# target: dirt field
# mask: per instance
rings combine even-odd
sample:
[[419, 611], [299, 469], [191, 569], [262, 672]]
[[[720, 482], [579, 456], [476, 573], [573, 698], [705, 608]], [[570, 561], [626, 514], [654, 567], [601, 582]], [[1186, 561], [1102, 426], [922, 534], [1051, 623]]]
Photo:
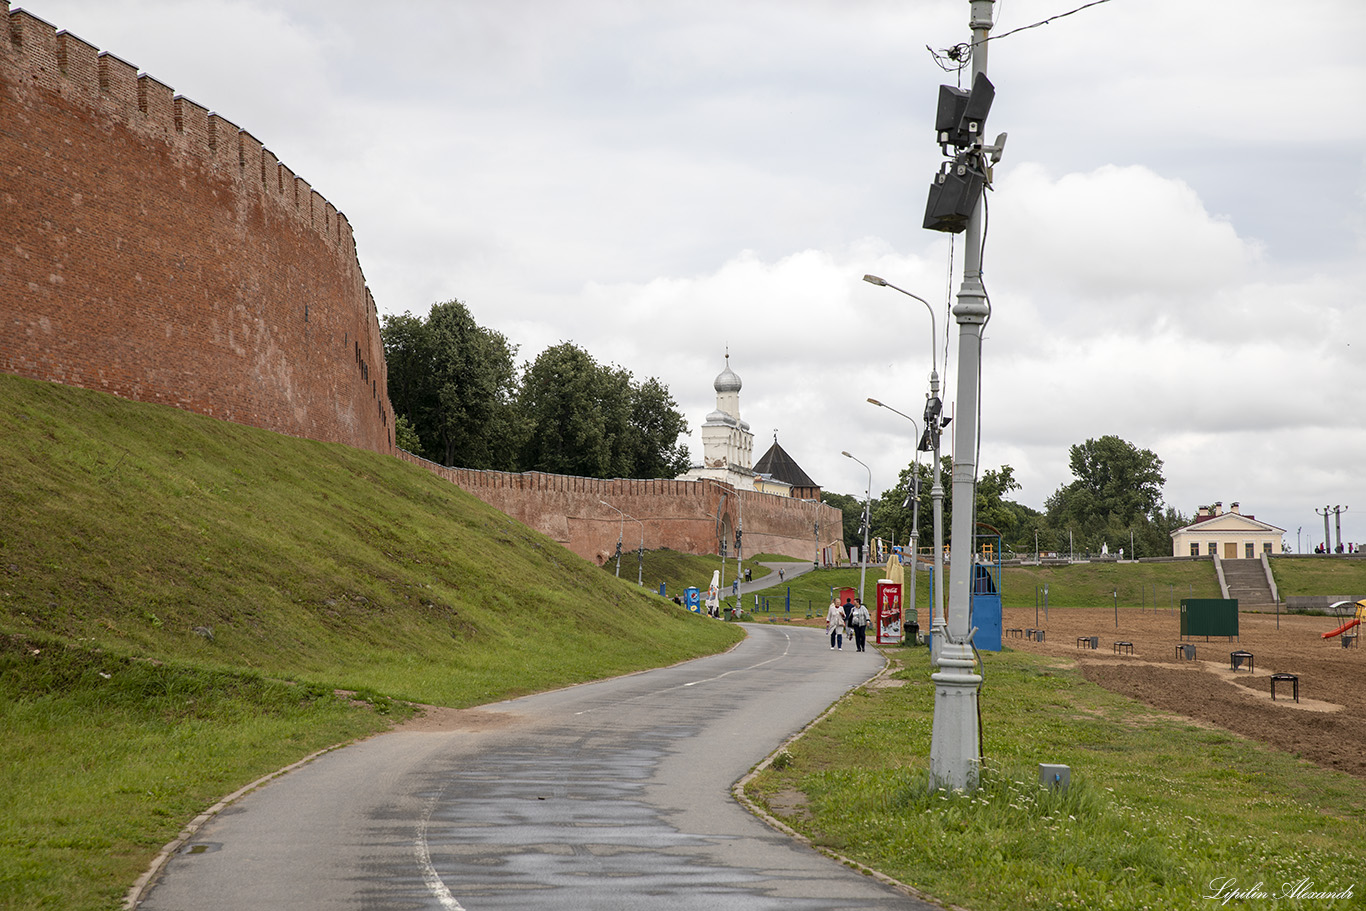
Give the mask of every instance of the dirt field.
[[[1196, 646], [1196, 661], [1178, 660], [1179, 618], [1177, 611], [1120, 609], [1117, 626], [1114, 609], [1053, 609], [1046, 621], [1040, 610], [1037, 625], [1046, 632], [1042, 643], [1007, 632], [1002, 643], [1010, 648], [1076, 660], [1088, 680], [1146, 703], [1256, 739], [1324, 766], [1366, 779], [1366, 648], [1343, 649], [1340, 638], [1322, 639], [1321, 634], [1337, 628], [1343, 621], [1328, 617], [1279, 616], [1258, 614], [1240, 614], [1238, 640], [1198, 637], [1184, 641]], [[1005, 609], [1004, 628], [1028, 629], [1036, 626], [1035, 608]], [[1292, 701], [1289, 683], [1278, 683], [1275, 702], [1270, 699], [1271, 674], [1298, 674], [1300, 702]], [[1255, 671], [1231, 671], [1230, 653], [1236, 649], [1253, 653]], [[1099, 637], [1097, 650], [1077, 648], [1078, 637]], [[1133, 653], [1116, 654], [1115, 641], [1132, 642]]]

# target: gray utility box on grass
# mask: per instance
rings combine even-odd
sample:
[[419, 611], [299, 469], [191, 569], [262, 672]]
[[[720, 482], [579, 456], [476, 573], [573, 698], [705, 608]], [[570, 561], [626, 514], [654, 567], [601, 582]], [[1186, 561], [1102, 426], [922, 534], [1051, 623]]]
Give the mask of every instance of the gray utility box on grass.
[[1057, 790], [1066, 791], [1070, 784], [1070, 767], [1066, 765], [1039, 763], [1039, 779], [1042, 786]]

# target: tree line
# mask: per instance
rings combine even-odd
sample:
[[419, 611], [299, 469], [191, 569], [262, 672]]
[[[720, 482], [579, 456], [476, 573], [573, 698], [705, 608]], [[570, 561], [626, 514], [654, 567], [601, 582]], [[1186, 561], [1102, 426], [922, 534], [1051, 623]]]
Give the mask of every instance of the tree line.
[[[1156, 454], [1111, 434], [1071, 446], [1069, 464], [1073, 477], [1047, 498], [1043, 512], [1007, 498], [1020, 487], [1009, 464], [980, 473], [976, 490], [976, 518], [979, 534], [999, 534], [1003, 552], [1032, 556], [1035, 551], [1078, 554], [1119, 553], [1121, 547], [1126, 556], [1170, 556], [1171, 532], [1189, 523], [1187, 516], [1163, 504], [1163, 462]], [[912, 463], [900, 472], [897, 484], [870, 501], [869, 541], [880, 536], [887, 544], [905, 545], [909, 541], [915, 503], [919, 501], [919, 548], [932, 548], [934, 540], [932, 504], [932, 465]], [[843, 511], [845, 546], [862, 545], [864, 499], [826, 492], [821, 499]], [[952, 458], [941, 457], [944, 544], [949, 546], [952, 510]]]
[[601, 478], [672, 478], [689, 468], [687, 444], [678, 442], [688, 426], [666, 386], [653, 377], [639, 382], [623, 367], [601, 363], [573, 342], [562, 342], [541, 352], [533, 361], [516, 366], [517, 348], [500, 332], [478, 325], [463, 302], [454, 300], [433, 305], [426, 319], [409, 313], [384, 316], [381, 329], [388, 372], [388, 393], [396, 416], [396, 442], [400, 448], [447, 466], [506, 471], [533, 471]]

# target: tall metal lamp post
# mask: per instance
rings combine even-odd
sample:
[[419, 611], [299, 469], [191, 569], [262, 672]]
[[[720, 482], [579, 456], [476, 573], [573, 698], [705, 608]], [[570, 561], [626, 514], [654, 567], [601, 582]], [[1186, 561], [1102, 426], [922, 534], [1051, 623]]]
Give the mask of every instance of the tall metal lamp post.
[[[952, 559], [948, 591], [947, 630], [937, 672], [931, 676], [935, 684], [935, 705], [930, 754], [931, 787], [975, 792], [980, 780], [981, 755], [979, 697], [982, 678], [976, 671], [971, 620], [974, 571], [974, 549], [979, 400], [983, 329], [992, 312], [982, 280], [983, 202], [975, 181], [986, 181], [988, 154], [993, 163], [998, 160], [1006, 137], [1002, 133], [990, 149], [982, 143], [981, 131], [995, 90], [986, 75], [990, 31], [993, 24], [994, 0], [970, 0], [972, 91], [963, 99], [964, 109], [956, 129], [936, 133], [943, 149], [954, 145], [957, 155], [931, 189], [933, 203], [949, 202], [952, 194], [935, 196], [935, 190], [951, 190], [951, 180], [966, 180], [970, 209], [965, 225], [963, 274], [953, 313], [959, 327], [953, 473]], [[956, 210], [944, 221], [941, 207], [927, 206], [927, 225], [955, 231]], [[956, 89], [941, 85], [940, 99], [952, 113]]]
[[867, 469], [868, 475], [868, 483], [865, 501], [865, 508], [863, 520], [863, 542], [860, 565], [860, 576], [859, 599], [861, 603], [864, 599], [864, 587], [866, 574], [867, 554], [869, 532], [871, 483], [871, 469], [864, 463], [846, 451], [841, 454], [855, 461]]
[[619, 578], [620, 574], [620, 561], [623, 537], [624, 533], [624, 525], [625, 513], [621, 510], [605, 501], [600, 499], [600, 503], [605, 506], [618, 512], [621, 517], [619, 524], [619, 537], [616, 550], [616, 577]]
[[[913, 465], [913, 483], [910, 499], [913, 505], [912, 527], [909, 538], [911, 553], [909, 602], [913, 610], [917, 608], [916, 591], [918, 560], [918, 550], [919, 476], [918, 471], [920, 449], [917, 447]], [[915, 437], [920, 438], [920, 430], [914, 419], [894, 408], [873, 398], [867, 398], [868, 402], [897, 414], [909, 421], [915, 429]], [[906, 627], [903, 610], [902, 628], [904, 641]], [[942, 600], [938, 616], [942, 622]], [[935, 582], [936, 588], [940, 581], [936, 578]], [[936, 615], [932, 608], [932, 620]]]
[[944, 492], [942, 483], [940, 445], [941, 432], [948, 422], [941, 418], [942, 402], [939, 395], [940, 383], [937, 371], [937, 325], [933, 308], [926, 300], [875, 275], [865, 275], [862, 280], [878, 286], [891, 288], [924, 304], [932, 321], [931, 341], [932, 371], [930, 377], [930, 389], [924, 412], [924, 432], [917, 451], [930, 451], [933, 455], [931, 496], [933, 507], [934, 537], [934, 577], [931, 631], [931, 664], [937, 668], [947, 625], [943, 596], [943, 502]]
[[638, 550], [638, 586], [643, 586], [643, 554], [644, 548], [643, 544], [644, 536], [644, 523], [640, 520], [628, 515], [626, 517], [640, 525], [640, 542]]

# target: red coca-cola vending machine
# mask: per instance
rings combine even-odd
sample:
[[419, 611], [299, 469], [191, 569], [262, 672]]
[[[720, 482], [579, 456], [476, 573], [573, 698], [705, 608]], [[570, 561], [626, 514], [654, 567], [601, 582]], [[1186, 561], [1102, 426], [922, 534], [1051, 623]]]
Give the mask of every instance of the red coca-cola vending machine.
[[876, 644], [896, 644], [902, 641], [903, 620], [902, 609], [902, 584], [884, 578], [877, 581], [876, 594]]

